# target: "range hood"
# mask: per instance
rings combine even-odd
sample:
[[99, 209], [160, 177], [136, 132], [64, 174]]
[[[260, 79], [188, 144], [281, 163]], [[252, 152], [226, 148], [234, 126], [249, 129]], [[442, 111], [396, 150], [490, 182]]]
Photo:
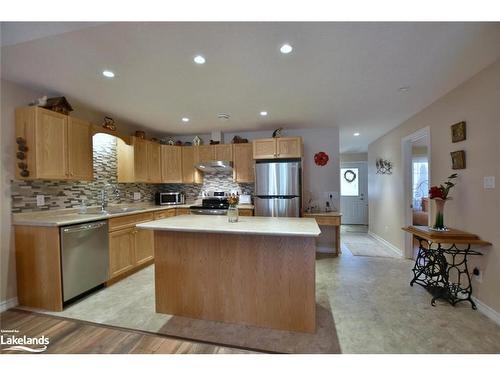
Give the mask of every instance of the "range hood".
[[203, 172], [229, 172], [233, 170], [233, 164], [231, 161], [223, 160], [217, 160], [215, 161], [209, 161], [200, 163], [195, 165], [196, 166], [194, 167]]

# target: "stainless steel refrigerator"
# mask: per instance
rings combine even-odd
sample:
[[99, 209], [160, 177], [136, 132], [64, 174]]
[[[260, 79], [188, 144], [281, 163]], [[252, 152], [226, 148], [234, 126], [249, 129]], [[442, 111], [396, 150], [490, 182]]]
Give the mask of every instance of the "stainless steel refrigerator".
[[264, 160], [255, 162], [255, 189], [254, 194], [255, 216], [282, 217], [299, 217], [301, 205], [301, 164], [300, 160]]

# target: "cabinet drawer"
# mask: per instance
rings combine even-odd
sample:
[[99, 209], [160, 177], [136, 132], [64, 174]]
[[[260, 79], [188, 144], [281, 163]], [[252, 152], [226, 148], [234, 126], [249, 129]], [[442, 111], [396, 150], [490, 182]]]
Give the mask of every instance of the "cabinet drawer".
[[146, 212], [148, 213], [133, 214], [109, 219], [108, 225], [109, 227], [109, 231], [112, 231], [134, 226], [137, 223], [143, 222], [150, 221], [154, 220], [154, 216], [152, 212]]
[[169, 217], [175, 216], [176, 212], [174, 211], [176, 211], [173, 207], [173, 209], [164, 210], [157, 212], [154, 213], [154, 219], [157, 220]]

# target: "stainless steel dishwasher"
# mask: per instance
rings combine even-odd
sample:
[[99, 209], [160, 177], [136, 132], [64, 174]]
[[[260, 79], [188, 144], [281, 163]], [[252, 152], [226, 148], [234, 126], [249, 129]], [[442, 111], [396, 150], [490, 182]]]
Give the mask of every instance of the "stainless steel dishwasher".
[[61, 227], [60, 231], [61, 245], [61, 259], [63, 291], [63, 301], [65, 302], [87, 291], [104, 283], [108, 278], [109, 255], [108, 250], [109, 246], [108, 241], [108, 225], [106, 221], [93, 222], [69, 226]]

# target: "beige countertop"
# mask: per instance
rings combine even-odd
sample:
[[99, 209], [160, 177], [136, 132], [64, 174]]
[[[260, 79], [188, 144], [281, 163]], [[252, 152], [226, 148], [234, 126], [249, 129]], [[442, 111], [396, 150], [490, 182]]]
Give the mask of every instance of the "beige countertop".
[[265, 217], [257, 217], [245, 216], [239, 217], [239, 221], [235, 223], [229, 223], [227, 216], [207, 215], [182, 215], [139, 224], [138, 223], [137, 228], [165, 231], [198, 232], [238, 234], [259, 235], [282, 236], [317, 237], [322, 233], [314, 218], [287, 218]]
[[[135, 203], [115, 205], [109, 205], [107, 208], [113, 210], [113, 213], [107, 214], [103, 214], [99, 213], [100, 207], [94, 206], [87, 208], [87, 213], [83, 214], [79, 214], [79, 208], [74, 208], [51, 210], [12, 214], [12, 221], [13, 225], [37, 226], [62, 226], [82, 223], [99, 220], [103, 220], [115, 217], [137, 214], [141, 213], [159, 211], [178, 208], [188, 208], [192, 205], [197, 204], [196, 202], [191, 202], [186, 204], [167, 206], [160, 206], [144, 203]], [[253, 205], [244, 204], [237, 207], [241, 209], [254, 209]], [[120, 212], [120, 209], [127, 207], [134, 210]]]

